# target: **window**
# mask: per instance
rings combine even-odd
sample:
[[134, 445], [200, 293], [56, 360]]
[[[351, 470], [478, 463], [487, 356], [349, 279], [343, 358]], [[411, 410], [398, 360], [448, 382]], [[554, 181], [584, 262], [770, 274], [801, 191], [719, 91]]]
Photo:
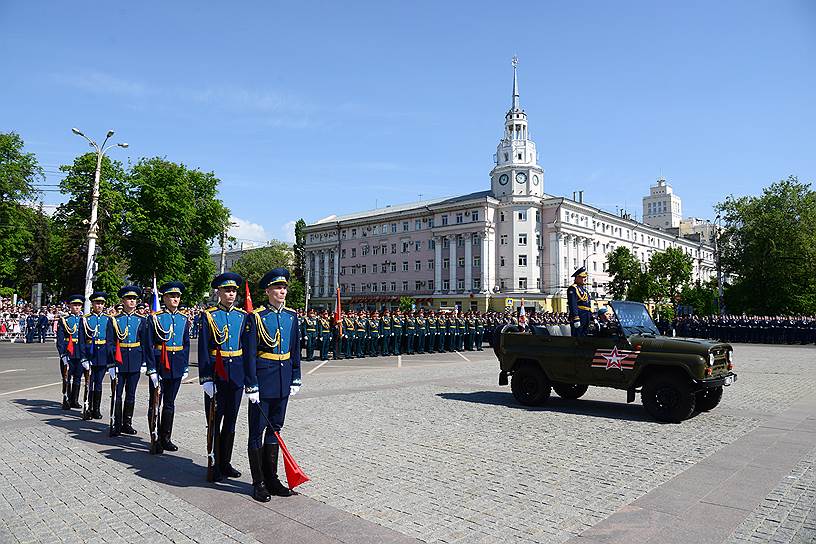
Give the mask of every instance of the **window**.
[[403, 232], [407, 232], [409, 229], [409, 223], [406, 221], [404, 221], [402, 225], [403, 227]]
[[374, 282], [371, 286], [371, 290], [372, 292], [376, 292], [378, 291], [378, 287], [376, 282]]
[[506, 280], [504, 279], [500, 279], [500, 289], [506, 289]]
[[527, 244], [527, 235], [526, 233], [522, 233], [518, 235], [518, 244], [524, 246], [528, 245]]
[[434, 239], [430, 239], [429, 241], [428, 239], [428, 249], [430, 250], [434, 250], [435, 248], [435, 241]]
[[527, 256], [528, 255], [522, 254], [518, 256], [518, 265], [521, 266], [527, 266]]
[[341, 258], [345, 258], [346, 256], [346, 249], [341, 249]]
[[417, 251], [417, 252], [421, 250], [422, 242], [420, 241], [415, 241], [414, 246], [415, 244], [415, 251]]
[[464, 280], [461, 279], [457, 281], [457, 289], [460, 290], [464, 290]]
[[500, 222], [504, 222], [505, 220], [505, 215], [503, 211], [501, 213], [500, 211], [499, 218]]
[[396, 270], [397, 266], [395, 262], [391, 262], [393, 263], [390, 263], [390, 271], [392, 272], [396, 272]]
[[374, 264], [371, 269], [371, 273], [375, 275], [377, 274], [377, 268], [376, 264]]
[[474, 222], [478, 222], [479, 220], [479, 212], [477, 211], [473, 211], [471, 214], [471, 221]]
[[442, 289], [447, 291], [450, 290], [450, 281], [448, 280], [443, 280], [442, 283]]
[[535, 213], [535, 218], [536, 222], [540, 222], [541, 220], [541, 214], [540, 210], [536, 210]]
[[448, 225], [448, 218], [447, 214], [443, 214], [442, 217], [442, 226], [444, 226]]
[[432, 217], [428, 219], [428, 228], [432, 228], [435, 226], [434, 223], [434, 218]]
[[444, 269], [448, 269], [450, 268], [449, 263], [450, 265], [450, 261], [449, 258], [443, 258], [442, 263], [442, 268]]
[[357, 230], [356, 228], [352, 228], [351, 231], [351, 236], [356, 238]]
[[416, 219], [415, 222], [415, 230], [421, 230], [421, 221], [420, 219]]
[[527, 219], [527, 211], [525, 210], [519, 210], [517, 213], [517, 219], [520, 221], [526, 221]]
[[374, 255], [378, 255], [379, 253], [379, 246], [374, 246], [372, 249], [373, 256]]
[[391, 226], [391, 233], [397, 233], [397, 225], [396, 223], [392, 223]]
[[459, 257], [457, 260], [457, 266], [460, 268], [464, 268], [465, 262], [465, 261], [464, 257]]
[[416, 291], [420, 291], [422, 288], [422, 282], [420, 281], [415, 281], [415, 289]]
[[388, 224], [385, 224], [385, 223], [381, 225], [381, 233], [383, 234], [387, 234], [388, 232]]
[[351, 285], [350, 283], [350, 291], [351, 293], [355, 293], [356, 291], [356, 284], [352, 283]]
[[536, 263], [536, 266], [540, 266], [541, 264], [541, 259], [540, 255], [536, 255], [536, 260], [535, 258]]
[[481, 242], [481, 236], [479, 235], [473, 235], [472, 238], [472, 245], [474, 246], [478, 246]]
[[593, 262], [593, 271], [597, 271], [597, 262]]
[[502, 256], [500, 258], [500, 266], [503, 267], [505, 266], [505, 258], [506, 257]]
[[385, 244], [384, 243], [381, 247], [381, 251], [383, 255], [387, 254], [388, 246]]
[[507, 241], [508, 237], [506, 234], [502, 234], [501, 236], [500, 234], [500, 245], [507, 245]]
[[353, 258], [357, 256], [357, 253], [356, 248], [352, 248], [351, 251], [351, 257]]
[[471, 281], [473, 281], [473, 288], [476, 289], [480, 289], [481, 287], [481, 281], [479, 278], [475, 278]]
[[352, 275], [356, 275], [357, 273], [357, 266], [352, 266], [350, 270]]
[[392, 254], [396, 254], [397, 252], [397, 245], [396, 243], [392, 243], [391, 246], [391, 252]]
[[525, 277], [521, 277], [520, 279], [519, 277], [518, 288], [521, 289], [527, 289], [527, 278]]
[[367, 265], [361, 265], [361, 274], [366, 274], [367, 272]]
[[402, 245], [402, 253], [407, 253], [409, 250], [409, 242], [403, 242]]
[[390, 291], [392, 292], [396, 292], [397, 289], [396, 286], [397, 285], [395, 281], [392, 281], [390, 284]]
[[421, 262], [420, 260], [416, 260], [415, 263], [415, 271], [421, 271]]
[[541, 249], [541, 235], [540, 233], [536, 233], [536, 245], [537, 249]]
[[402, 281], [402, 291], [408, 291], [408, 281]]
[[463, 213], [461, 212], [457, 212], [455, 217], [456, 219], [456, 224], [460, 224], [463, 223]]
[[457, 237], [457, 247], [464, 247], [464, 237], [460, 235], [458, 236]]
[[432, 270], [435, 268], [435, 264], [434, 259], [428, 259], [427, 264], [427, 266], [428, 270]]
[[537, 289], [541, 289], [541, 278], [536, 278], [536, 287]]
[[442, 247], [446, 249], [449, 247], [449, 239], [446, 237], [445, 236], [442, 240]]
[[434, 282], [433, 280], [429, 280], [428, 283], [428, 289], [433, 290], [434, 288]]
[[473, 259], [473, 267], [480, 267], [481, 260], [480, 256], [474, 256]]
[[340, 267], [340, 275], [345, 275], [345, 273], [346, 267], [344, 266], [342, 267]]
[[403, 261], [402, 264], [402, 271], [406, 272], [409, 270], [408, 265], [408, 261]]

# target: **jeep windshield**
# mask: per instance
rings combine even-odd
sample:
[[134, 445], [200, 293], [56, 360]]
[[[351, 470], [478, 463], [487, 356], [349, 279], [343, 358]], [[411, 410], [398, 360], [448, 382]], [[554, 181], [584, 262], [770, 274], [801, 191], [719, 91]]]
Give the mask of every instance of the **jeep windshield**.
[[647, 309], [642, 303], [621, 301], [612, 301], [610, 304], [621, 327], [625, 336], [628, 337], [634, 334], [649, 334], [658, 335], [660, 334]]

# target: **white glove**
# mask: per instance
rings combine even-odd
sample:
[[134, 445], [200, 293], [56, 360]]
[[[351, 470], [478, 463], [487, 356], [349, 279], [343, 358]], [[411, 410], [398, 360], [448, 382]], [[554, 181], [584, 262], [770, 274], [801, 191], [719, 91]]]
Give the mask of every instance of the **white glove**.
[[109, 375], [111, 380], [115, 379], [117, 373], [117, 369], [115, 367], [111, 367], [108, 369], [108, 373]]
[[182, 376], [182, 380], [183, 382], [187, 378], [189, 374], [188, 371], [185, 371]]
[[156, 372], [152, 372], [149, 376], [152, 383], [154, 387], [158, 387], [159, 381], [158, 373]]
[[209, 381], [202, 384], [202, 388], [206, 396], [211, 397], [211, 399], [214, 395], [214, 386], [213, 382]]
[[146, 363], [142, 363], [141, 368], [140, 366], [140, 371], [142, 371], [146, 374], [147, 374], [147, 370]]
[[61, 359], [61, 360], [64, 365], [69, 365], [70, 360], [68, 356], [67, 355], [63, 355]]
[[83, 369], [83, 370], [88, 371], [90, 368], [90, 364], [88, 360], [82, 360], [81, 364]]
[[247, 398], [250, 403], [252, 403], [256, 404], [260, 402], [259, 391], [254, 391], [256, 392], [248, 393], [246, 394]]
[[301, 387], [300, 385], [290, 385], [290, 396], [292, 396], [296, 395], [299, 391]]

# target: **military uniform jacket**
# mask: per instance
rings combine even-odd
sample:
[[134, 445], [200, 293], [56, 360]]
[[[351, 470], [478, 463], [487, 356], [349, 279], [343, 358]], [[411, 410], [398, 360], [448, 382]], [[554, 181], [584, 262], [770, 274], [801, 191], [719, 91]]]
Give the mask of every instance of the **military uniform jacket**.
[[348, 318], [343, 318], [343, 328], [342, 333], [345, 338], [353, 337], [355, 328], [355, 323], [354, 319]]
[[[108, 320], [108, 327], [106, 335], [107, 340], [114, 343], [112, 347], [112, 360], [111, 365], [116, 367], [120, 373], [139, 373], [143, 364], [149, 368], [152, 363], [153, 352], [152, 348], [153, 344], [152, 331], [147, 318], [135, 313], [129, 314], [123, 312]], [[117, 343], [121, 357], [121, 363], [115, 360]]]
[[301, 360], [297, 340], [300, 336], [299, 325], [294, 311], [285, 307], [278, 310], [261, 306], [247, 319], [243, 334], [244, 352], [243, 359], [246, 393], [259, 392], [261, 398], [279, 399], [289, 397], [291, 385], [301, 385]]
[[393, 336], [401, 336], [403, 333], [403, 322], [402, 318], [396, 317], [392, 317], [391, 324]]
[[[153, 327], [154, 349], [153, 365], [148, 367], [148, 373], [155, 371], [164, 379], [179, 379], [188, 371], [190, 354], [190, 337], [187, 317], [183, 314], [178, 312], [170, 312], [165, 310], [158, 313], [151, 318]], [[166, 352], [167, 360], [163, 361], [162, 352]]]
[[384, 337], [389, 337], [392, 335], [391, 326], [392, 321], [390, 317], [381, 317], [379, 321], [378, 327], [380, 335]]
[[[68, 316], [60, 318], [57, 333], [56, 346], [60, 357], [68, 357], [72, 359], [77, 359], [81, 358], [81, 350], [79, 341], [79, 337], [81, 325], [81, 317], [73, 314]], [[72, 338], [74, 352], [72, 356], [68, 351], [69, 337]]]
[[203, 311], [198, 346], [199, 382], [203, 383], [213, 381], [216, 376], [215, 368], [217, 355], [219, 350], [228, 380], [237, 386], [244, 386], [244, 369], [242, 343], [242, 338], [248, 314], [243, 309], [233, 306], [228, 309], [220, 304]]
[[313, 336], [317, 334], [317, 319], [313, 319], [307, 317], [303, 319], [302, 327], [303, 325], [303, 336], [304, 338]]
[[585, 287], [574, 284], [567, 289], [567, 294], [569, 317], [571, 321], [581, 318], [588, 319], [591, 315], [591, 298], [589, 293]]
[[92, 366], [97, 366], [108, 367], [113, 365], [113, 353], [111, 349], [112, 342], [108, 342], [107, 332], [108, 334], [109, 321], [113, 318], [103, 313], [98, 315], [94, 313], [89, 313], [82, 317], [80, 328], [80, 337], [81, 355], [82, 359], [88, 360]]
[[324, 335], [331, 335], [331, 328], [329, 320], [325, 319], [321, 317], [317, 319], [317, 330], [318, 336], [322, 339]]

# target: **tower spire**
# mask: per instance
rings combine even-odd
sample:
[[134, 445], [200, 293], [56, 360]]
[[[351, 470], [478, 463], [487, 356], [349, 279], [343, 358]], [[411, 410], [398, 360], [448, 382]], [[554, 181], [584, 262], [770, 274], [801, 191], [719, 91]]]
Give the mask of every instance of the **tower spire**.
[[519, 110], [519, 96], [517, 74], [518, 56], [513, 56], [512, 60], [513, 72], [513, 89], [512, 110], [515, 111]]

